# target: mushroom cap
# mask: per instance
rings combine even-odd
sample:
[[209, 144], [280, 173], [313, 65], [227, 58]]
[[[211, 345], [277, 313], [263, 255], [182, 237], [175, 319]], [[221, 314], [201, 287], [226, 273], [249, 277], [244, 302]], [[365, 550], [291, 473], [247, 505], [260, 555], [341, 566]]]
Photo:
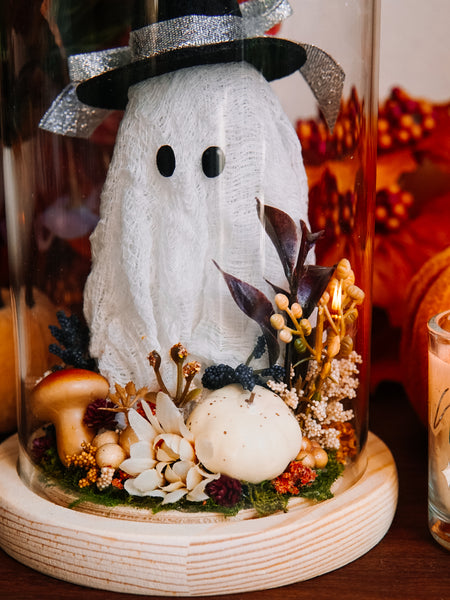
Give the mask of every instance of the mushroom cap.
[[100, 433], [99, 433], [94, 437], [92, 441], [92, 445], [98, 448], [106, 444], [112, 443], [113, 444], [117, 444], [119, 439], [119, 432], [110, 430], [106, 430]]
[[113, 443], [108, 443], [103, 445], [97, 450], [95, 458], [98, 466], [102, 468], [103, 467], [111, 467], [115, 469], [124, 461], [126, 457], [126, 453], [119, 444]]
[[60, 417], [62, 409], [86, 408], [92, 402], [100, 398], [106, 398], [109, 391], [109, 384], [106, 378], [95, 372], [83, 369], [70, 368], [53, 372], [40, 381], [32, 391], [30, 399], [32, 413], [41, 420], [47, 419], [52, 422]]
[[188, 421], [188, 426], [194, 435], [196, 454], [201, 463], [212, 472], [218, 472], [240, 480], [257, 483], [267, 479], [272, 479], [284, 471], [290, 461], [295, 459], [300, 449], [302, 437], [300, 426], [291, 410], [278, 395], [267, 389], [260, 386], [255, 386], [253, 400], [249, 401], [251, 393], [236, 383], [214, 391], [207, 395], [192, 412]]

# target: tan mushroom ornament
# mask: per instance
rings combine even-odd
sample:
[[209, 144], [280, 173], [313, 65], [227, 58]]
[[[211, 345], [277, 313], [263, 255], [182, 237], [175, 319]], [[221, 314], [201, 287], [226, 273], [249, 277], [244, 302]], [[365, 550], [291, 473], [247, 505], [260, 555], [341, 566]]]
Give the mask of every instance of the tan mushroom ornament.
[[83, 423], [84, 414], [88, 405], [98, 399], [104, 399], [108, 395], [109, 389], [108, 381], [102, 376], [92, 371], [81, 369], [70, 368], [54, 372], [42, 379], [32, 391], [30, 399], [30, 407], [34, 417], [44, 423], [52, 423], [55, 428], [58, 455], [63, 464], [67, 466], [67, 456], [82, 452], [82, 442], [91, 442], [95, 434], [94, 430]]
[[236, 479], [253, 483], [257, 483], [274, 478], [282, 473], [291, 461], [295, 459], [300, 450], [302, 439], [302, 434], [299, 424], [291, 410], [278, 395], [260, 386], [255, 386], [252, 392], [244, 389], [239, 385], [232, 384], [212, 392], [206, 396], [192, 412], [188, 421], [188, 426], [194, 435], [196, 454], [201, 463], [210, 471], [224, 474]]

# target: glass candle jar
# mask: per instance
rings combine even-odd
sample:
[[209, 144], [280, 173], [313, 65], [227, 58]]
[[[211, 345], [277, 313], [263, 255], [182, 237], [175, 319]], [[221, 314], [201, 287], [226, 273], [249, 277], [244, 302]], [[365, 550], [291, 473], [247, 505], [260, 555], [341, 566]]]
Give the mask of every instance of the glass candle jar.
[[429, 527], [434, 538], [443, 546], [450, 550], [450, 443], [449, 439], [450, 427], [449, 414], [448, 410], [450, 406], [448, 397], [450, 386], [450, 311], [445, 311], [432, 317], [428, 325], [428, 361], [429, 393], [428, 397], [429, 405], [429, 484], [428, 492], [429, 510]]
[[20, 388], [19, 408], [20, 476], [33, 490], [66, 506], [78, 498], [77, 508], [90, 511], [89, 498], [108, 507], [108, 515], [121, 517], [121, 506], [234, 513], [247, 508], [262, 514], [281, 509], [295, 497], [325, 499], [356, 481], [363, 471], [367, 423], [374, 191], [377, 10], [374, 0], [292, 2], [293, 15], [286, 2], [195, 2], [181, 9], [179, 2], [99, 2], [48, 3], [7, 13], [2, 87], [4, 167], [12, 293], [16, 310]]

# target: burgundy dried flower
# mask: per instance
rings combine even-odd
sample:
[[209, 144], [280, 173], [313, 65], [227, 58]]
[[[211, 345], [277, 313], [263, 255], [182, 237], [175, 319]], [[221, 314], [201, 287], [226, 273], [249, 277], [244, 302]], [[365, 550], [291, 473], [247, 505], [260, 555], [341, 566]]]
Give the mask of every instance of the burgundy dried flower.
[[88, 405], [82, 422], [89, 427], [97, 430], [101, 428], [112, 430], [116, 429], [115, 413], [109, 410], [103, 410], [106, 408], [111, 409], [115, 408], [114, 402], [104, 399], [98, 399]]
[[34, 459], [37, 463], [41, 462], [47, 450], [48, 450], [55, 445], [55, 439], [54, 430], [47, 430], [46, 435], [33, 439], [31, 451]]
[[242, 495], [242, 486], [240, 481], [225, 475], [221, 475], [219, 479], [209, 482], [206, 486], [205, 491], [214, 501], [218, 505], [226, 507], [233, 507], [238, 503]]

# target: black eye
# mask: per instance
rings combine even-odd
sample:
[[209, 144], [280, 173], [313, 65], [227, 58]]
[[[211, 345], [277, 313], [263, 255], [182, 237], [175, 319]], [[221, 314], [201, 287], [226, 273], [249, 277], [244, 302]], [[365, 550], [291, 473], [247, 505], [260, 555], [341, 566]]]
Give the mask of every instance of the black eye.
[[224, 168], [225, 164], [225, 156], [223, 151], [219, 147], [215, 146], [211, 146], [204, 151], [202, 157], [202, 168], [204, 173], [208, 178], [212, 178], [216, 177], [221, 174]]
[[171, 177], [174, 171], [176, 163], [175, 159], [175, 155], [172, 147], [168, 145], [165, 145], [160, 147], [157, 153], [156, 160], [157, 166], [160, 173], [165, 177]]

